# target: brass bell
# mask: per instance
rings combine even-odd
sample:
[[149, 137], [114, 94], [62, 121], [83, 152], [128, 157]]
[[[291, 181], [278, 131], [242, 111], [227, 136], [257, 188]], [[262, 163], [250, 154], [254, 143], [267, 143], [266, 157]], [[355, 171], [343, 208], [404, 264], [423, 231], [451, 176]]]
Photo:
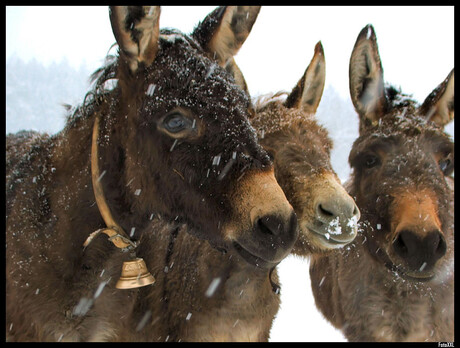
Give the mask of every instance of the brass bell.
[[155, 279], [153, 276], [148, 270], [144, 261], [142, 258], [137, 258], [130, 261], [123, 262], [122, 271], [120, 278], [116, 284], [116, 288], [121, 289], [128, 289], [141, 287], [155, 283]]

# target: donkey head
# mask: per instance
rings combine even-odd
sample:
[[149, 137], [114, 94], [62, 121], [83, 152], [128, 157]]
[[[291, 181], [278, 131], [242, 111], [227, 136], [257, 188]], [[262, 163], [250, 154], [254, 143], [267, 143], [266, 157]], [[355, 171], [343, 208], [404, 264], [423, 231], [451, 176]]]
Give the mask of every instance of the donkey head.
[[441, 128], [454, 118], [454, 70], [427, 98], [421, 106], [390, 86], [385, 88], [382, 69], [374, 29], [369, 24], [359, 34], [351, 56], [350, 65], [350, 90], [353, 103], [360, 119], [360, 136], [354, 143], [349, 159], [353, 171], [352, 182], [352, 192], [367, 224], [367, 244], [371, 252], [388, 267], [406, 279], [428, 280], [437, 274], [437, 269], [448, 266], [452, 259], [445, 254], [453, 255], [453, 188], [448, 177], [454, 170], [454, 144]]
[[274, 101], [264, 104], [256, 110], [257, 115], [252, 124], [261, 132], [261, 144], [274, 157], [275, 175], [297, 215], [301, 231], [298, 241], [294, 248], [294, 252], [300, 254], [341, 247], [354, 239], [357, 232], [357, 222], [360, 216], [357, 206], [342, 186], [330, 163], [330, 154], [332, 143], [326, 130], [318, 124], [314, 116], [322, 95], [325, 81], [325, 60], [322, 45], [318, 41], [313, 58], [302, 77], [284, 102]]
[[124, 134], [126, 175], [125, 179], [132, 191], [139, 187], [133, 209], [147, 212], [159, 212], [168, 218], [188, 223], [193, 233], [220, 248], [235, 248], [247, 262], [271, 268], [289, 253], [297, 237], [297, 225], [294, 212], [274, 177], [273, 166], [267, 153], [259, 146], [255, 132], [248, 122], [250, 100], [225, 69], [246, 38], [258, 14], [259, 7], [222, 7], [215, 10], [188, 36], [172, 29], [159, 30], [160, 7], [115, 7], [110, 9], [110, 19], [120, 51], [117, 75], [121, 103], [117, 106], [126, 121], [120, 132]]

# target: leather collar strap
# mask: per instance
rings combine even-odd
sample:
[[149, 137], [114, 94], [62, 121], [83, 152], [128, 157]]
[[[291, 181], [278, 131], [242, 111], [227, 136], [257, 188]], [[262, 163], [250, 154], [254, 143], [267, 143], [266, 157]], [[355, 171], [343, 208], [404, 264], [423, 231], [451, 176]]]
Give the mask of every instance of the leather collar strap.
[[103, 233], [109, 236], [109, 240], [117, 247], [123, 249], [132, 249], [136, 247], [136, 243], [131, 240], [123, 229], [115, 221], [105, 199], [101, 183], [100, 182], [100, 173], [98, 163], [98, 145], [97, 143], [99, 131], [99, 114], [96, 114], [95, 119], [92, 136], [91, 159], [91, 168], [93, 189], [98, 209], [107, 227], [99, 229], [89, 235], [83, 245], [85, 248], [98, 234]]

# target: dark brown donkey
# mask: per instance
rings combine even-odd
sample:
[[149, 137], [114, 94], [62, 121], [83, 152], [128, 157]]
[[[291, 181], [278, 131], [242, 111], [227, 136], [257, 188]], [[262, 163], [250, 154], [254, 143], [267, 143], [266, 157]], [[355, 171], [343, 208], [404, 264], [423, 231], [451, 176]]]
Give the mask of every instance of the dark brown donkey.
[[[114, 284], [120, 273], [122, 261], [132, 256], [132, 251], [143, 257], [155, 276], [159, 272], [148, 262], [160, 254], [167, 260], [169, 249], [163, 254], [160, 246], [151, 244], [144, 232], [156, 213], [164, 220], [187, 226], [187, 231], [193, 233], [213, 246], [245, 260], [244, 267], [256, 265], [270, 269], [289, 253], [298, 235], [295, 213], [275, 179], [271, 160], [257, 142], [256, 134], [248, 121], [250, 100], [224, 68], [246, 39], [260, 8], [224, 7], [214, 10], [189, 37], [175, 30], [159, 30], [160, 7], [115, 7], [110, 10], [111, 24], [120, 49], [118, 57], [100, 71], [94, 90], [69, 118], [63, 131], [52, 137], [27, 133], [7, 136], [6, 222], [6, 327], [7, 339], [13, 341], [39, 340], [46, 341], [64, 340], [145, 339], [135, 336], [138, 325], [142, 326], [148, 303], [161, 302], [161, 298], [148, 296], [154, 285], [128, 290], [115, 289]], [[85, 314], [100, 297], [97, 308], [105, 314], [106, 321]], [[85, 249], [83, 243], [95, 231], [109, 234], [111, 239], [96, 235]], [[174, 233], [168, 233], [164, 238], [174, 238]], [[145, 301], [131, 300], [143, 296]]]
[[348, 247], [333, 252], [330, 256], [314, 257], [310, 270], [312, 286], [317, 306], [328, 320], [351, 341], [454, 341], [454, 188], [452, 174], [454, 166], [454, 144], [442, 127], [454, 118], [454, 71], [432, 92], [421, 106], [389, 85], [385, 88], [374, 28], [369, 25], [361, 31], [355, 44], [350, 63], [350, 85], [351, 97], [360, 120], [360, 136], [354, 143], [348, 160], [353, 170], [349, 185], [349, 192], [355, 198], [362, 215], [358, 236]]

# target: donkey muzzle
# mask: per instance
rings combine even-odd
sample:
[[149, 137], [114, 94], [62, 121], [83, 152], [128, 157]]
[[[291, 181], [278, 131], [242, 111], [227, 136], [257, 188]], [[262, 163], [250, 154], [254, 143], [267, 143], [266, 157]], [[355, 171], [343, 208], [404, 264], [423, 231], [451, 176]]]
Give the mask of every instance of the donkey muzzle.
[[233, 231], [229, 236], [237, 252], [248, 262], [256, 266], [266, 268], [272, 268], [288, 255], [298, 237], [299, 231], [296, 214], [276, 180], [273, 170], [248, 173], [241, 182], [235, 195], [235, 200], [237, 204], [237, 216], [229, 229]]
[[274, 267], [286, 257], [290, 252], [298, 236], [298, 226], [297, 219], [293, 210], [288, 219], [283, 218], [276, 215], [264, 215], [255, 220], [250, 238], [241, 238], [233, 242], [233, 246], [246, 262], [265, 269], [269, 269]]

